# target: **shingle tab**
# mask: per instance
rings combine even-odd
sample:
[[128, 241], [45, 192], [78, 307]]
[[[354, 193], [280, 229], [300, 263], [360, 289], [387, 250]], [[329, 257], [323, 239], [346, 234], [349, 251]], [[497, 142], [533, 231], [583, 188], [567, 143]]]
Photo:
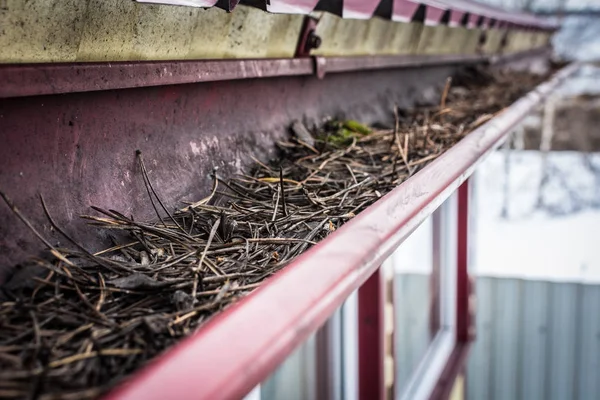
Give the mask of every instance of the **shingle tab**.
[[[469, 0], [320, 0], [247, 0], [240, 3], [257, 7], [272, 13], [299, 14], [309, 14], [316, 10], [325, 10], [349, 19], [370, 19], [378, 8], [391, 9], [392, 13], [383, 13], [395, 21], [409, 22], [413, 17], [419, 6], [425, 6], [425, 23], [429, 25], [440, 24], [448, 11], [450, 15], [449, 24], [455, 26], [467, 21], [467, 27], [475, 27], [476, 23], [482, 17], [488, 20], [495, 20], [501, 22], [500, 26], [511, 28], [523, 28], [554, 29], [558, 26], [528, 13], [511, 11]], [[231, 11], [238, 4], [239, 0], [135, 0], [144, 3], [155, 3], [197, 7], [218, 7]], [[468, 13], [468, 18], [463, 18]]]

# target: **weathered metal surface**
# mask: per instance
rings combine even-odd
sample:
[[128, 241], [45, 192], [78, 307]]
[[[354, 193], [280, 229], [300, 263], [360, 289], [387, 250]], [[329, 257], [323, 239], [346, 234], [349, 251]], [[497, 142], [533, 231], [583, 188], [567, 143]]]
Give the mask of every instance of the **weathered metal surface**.
[[311, 52], [312, 55], [329, 56], [348, 56], [398, 54], [409, 54], [410, 42], [418, 40], [419, 30], [413, 24], [394, 22], [383, 18], [377, 17], [366, 20], [345, 19], [330, 13], [321, 13], [316, 29], [317, 34], [323, 39], [321, 48]]
[[0, 79], [3, 83], [0, 89], [0, 98], [79, 92], [84, 92], [128, 88], [182, 84], [217, 81], [244, 79], [309, 75], [313, 74], [314, 68], [311, 60], [303, 59], [276, 59], [272, 60], [227, 60], [205, 61], [148, 62], [95, 63], [51, 64], [0, 65]]
[[[131, 88], [232, 80], [260, 78], [280, 77], [317, 74], [317, 67], [312, 59], [271, 59], [267, 60], [228, 60], [206, 61], [152, 62], [92, 63], [6, 65], [0, 65], [0, 80], [3, 84], [0, 88], [0, 98]], [[471, 55], [458, 56], [454, 55], [426, 56], [407, 55], [401, 56], [347, 57], [320, 58], [317, 63], [321, 73], [347, 72], [352, 71], [382, 69], [453, 65], [463, 65], [487, 61], [487, 57]]]
[[542, 61], [548, 63], [553, 49], [549, 46], [542, 46], [533, 49], [515, 53], [490, 57], [490, 63], [495, 67], [501, 68], [505, 66], [517, 70], [523, 70], [528, 68], [526, 67], [531, 67], [531, 63], [538, 61]]
[[158, 4], [147, 4], [118, 0], [33, 0], [25, 2], [13, 0], [0, 9], [0, 63], [124, 61], [139, 60], [161, 60], [293, 57], [303, 19], [302, 15], [269, 14], [255, 7], [238, 6], [232, 14], [218, 8], [203, 9], [188, 7], [176, 7]]
[[[521, 33], [528, 40], [518, 42], [528, 46], [535, 33], [523, 29], [534, 26], [546, 30], [545, 22], [471, 3], [428, 0], [424, 3], [414, 0], [339, 0], [323, 1], [309, 0], [253, 1], [237, 6], [233, 12], [226, 12], [238, 3], [233, 0], [172, 0], [179, 7], [118, 0], [32, 0], [25, 2], [12, 0], [0, 10], [0, 63], [25, 63], [117, 61], [270, 58], [293, 57], [301, 34], [301, 29], [305, 14], [320, 14], [319, 29], [328, 33], [321, 37], [330, 52], [323, 55], [406, 54], [406, 45], [391, 38], [403, 37], [414, 30], [409, 22], [417, 20], [431, 25], [446, 24], [455, 27], [463, 24], [462, 18], [475, 9], [478, 16], [505, 22], [508, 30]], [[444, 48], [455, 48], [460, 37], [446, 37]], [[215, 5], [208, 8], [184, 7], [181, 4], [202, 6]], [[408, 35], [411, 40], [418, 42], [419, 36]], [[313, 11], [317, 5], [319, 9], [333, 12]], [[148, 0], [157, 4], [163, 0]], [[474, 27], [473, 22], [464, 29]]]
[[[492, 121], [477, 129], [434, 162], [398, 187], [327, 238], [312, 248], [246, 298], [209, 321], [205, 327], [152, 363], [129, 382], [109, 395], [108, 399], [198, 398], [240, 398], [261, 381], [330, 316], [355, 289], [361, 286], [404, 239], [453, 192], [460, 186], [486, 154], [499, 145], [514, 125], [519, 121], [565, 78], [579, 67], [571, 66], [558, 73], [552, 80], [540, 86], [506, 110]], [[198, 380], [198, 376], [210, 376], [211, 380]], [[230, 343], [225, 348], [219, 344]]]
[[298, 41], [298, 45], [296, 49], [295, 57], [306, 57], [310, 56], [310, 52], [314, 49], [318, 49], [321, 45], [321, 37], [316, 33], [317, 19], [310, 16], [306, 16], [304, 20]]
[[[453, 66], [427, 69], [375, 70], [367, 74], [355, 72], [328, 75], [323, 81], [314, 76], [242, 80], [42, 96], [0, 99], [0, 127], [3, 143], [0, 147], [0, 186], [31, 218], [44, 234], [56, 241], [64, 241], [52, 232], [42, 214], [36, 193], [43, 193], [56, 219], [83, 242], [95, 246], [103, 239], [83, 225], [77, 215], [90, 212], [89, 205], [112, 208], [141, 217], [153, 215], [135, 161], [134, 150], [142, 150], [151, 169], [150, 176], [169, 207], [174, 207], [179, 200], [198, 198], [206, 194], [211, 185], [208, 175], [215, 165], [224, 176], [236, 172], [250, 161], [250, 154], [264, 159], [272, 154], [274, 141], [281, 137], [291, 120], [305, 118], [307, 122], [319, 120], [326, 116], [343, 116], [368, 122], [389, 120], [394, 102], [407, 108], [417, 101], [438, 101], [436, 87], [443, 85], [445, 78], [456, 70]], [[0, 264], [3, 272], [41, 247], [32, 235], [3, 205], [0, 209]]]
[[405, 67], [424, 67], [436, 65], [466, 65], [486, 62], [488, 58], [478, 55], [465, 55], [461, 56], [449, 55], [430, 56], [424, 55], [413, 55], [411, 56], [382, 56], [364, 57], [358, 58], [354, 57], [350, 58], [346, 57], [333, 57], [324, 59], [324, 68], [327, 73], [336, 72], [343, 72], [356, 70], [383, 69]]

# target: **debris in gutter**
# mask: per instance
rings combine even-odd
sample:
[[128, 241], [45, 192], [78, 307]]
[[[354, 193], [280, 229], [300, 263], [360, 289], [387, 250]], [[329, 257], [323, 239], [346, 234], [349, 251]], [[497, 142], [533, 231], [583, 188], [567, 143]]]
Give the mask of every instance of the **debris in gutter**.
[[114, 245], [93, 255], [52, 220], [52, 209], [41, 200], [50, 224], [73, 245], [69, 248], [53, 247], [27, 220], [27, 211], [19, 210], [4, 193], [0, 193], [7, 204], [44, 244], [52, 255], [47, 258], [33, 258], [0, 288], [0, 398], [95, 398], [113, 387], [148, 361], [196, 330], [209, 318], [246, 295], [313, 245], [336, 231], [339, 227], [436, 159], [471, 131], [489, 120], [546, 78], [523, 73], [493, 74], [473, 70], [448, 82], [439, 106], [423, 107], [412, 110], [394, 110], [394, 129], [373, 129], [355, 121], [328, 120], [312, 134], [298, 121], [292, 125], [293, 138], [279, 145], [281, 157], [267, 165], [258, 162], [248, 174], [226, 178], [213, 173], [213, 189], [209, 197], [174, 211], [166, 210], [160, 198], [161, 187], [154, 187], [139, 151], [138, 158], [151, 205], [159, 217], [153, 221], [140, 221], [113, 210], [93, 207], [95, 214], [83, 216], [93, 228], [111, 231]]

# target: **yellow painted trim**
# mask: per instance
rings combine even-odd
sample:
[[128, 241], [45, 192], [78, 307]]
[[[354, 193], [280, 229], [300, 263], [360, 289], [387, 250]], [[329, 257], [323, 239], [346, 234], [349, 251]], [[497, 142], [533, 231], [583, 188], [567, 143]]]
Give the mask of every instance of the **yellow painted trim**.
[[7, 0], [7, 4], [0, 12], [0, 63], [97, 61], [158, 60], [233, 58], [293, 57], [295, 52], [304, 16], [296, 15], [269, 14], [253, 7], [238, 6], [232, 14], [216, 8], [205, 9], [136, 3], [125, 0]]
[[502, 39], [504, 34], [504, 30], [492, 29], [486, 30], [487, 39], [483, 46], [483, 54], [494, 54], [499, 52], [501, 45]]
[[423, 25], [415, 23], [403, 23], [386, 20], [376, 17], [366, 20], [356, 20], [344, 19], [328, 13], [314, 13], [319, 20], [316, 29], [316, 34], [321, 37], [322, 43], [320, 48], [312, 51], [311, 55], [328, 56], [388, 55], [411, 54], [415, 53], [419, 38], [423, 29]]
[[88, 0], [86, 11], [81, 17], [83, 21], [82, 33], [76, 57], [76, 61], [118, 61], [136, 59], [132, 56], [133, 48], [133, 41], [136, 25], [137, 10], [134, 3], [126, 1], [114, 0]]
[[58, 0], [36, 1], [8, 0], [0, 10], [0, 62], [40, 62], [71, 61], [75, 60], [81, 37], [83, 25], [83, 17], [87, 9], [87, 2], [75, 0]]
[[[239, 6], [231, 14], [215, 7], [207, 9], [137, 3], [129, 0], [4, 0], [6, 6], [0, 9], [0, 63], [99, 61], [159, 60], [246, 58], [293, 58], [305, 16], [300, 15], [269, 14], [253, 7]], [[333, 56], [423, 54], [472, 54], [476, 53], [480, 31], [443, 26], [431, 27], [416, 23], [403, 23], [386, 20], [377, 17], [367, 20], [344, 19], [328, 13], [321, 12], [312, 14], [318, 18], [316, 33], [322, 38], [322, 47], [312, 51], [312, 55]], [[510, 32], [507, 51], [520, 51], [547, 43], [549, 36], [545, 33]], [[483, 50], [487, 54], [499, 51], [501, 32], [492, 29]]]
[[396, 30], [395, 28], [392, 36], [392, 40], [390, 43], [393, 49], [398, 49], [397, 52], [393, 52], [390, 54], [416, 54], [420, 38], [424, 29], [424, 25], [420, 23], [400, 23], [390, 22], [390, 24], [400, 24]]

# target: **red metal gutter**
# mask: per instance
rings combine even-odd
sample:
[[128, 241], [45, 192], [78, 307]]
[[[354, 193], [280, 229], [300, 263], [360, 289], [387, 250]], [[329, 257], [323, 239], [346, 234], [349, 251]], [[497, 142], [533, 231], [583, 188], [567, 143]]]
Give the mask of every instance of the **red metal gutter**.
[[197, 333], [176, 346], [105, 398], [112, 400], [163, 399], [239, 399], [261, 382], [300, 344], [324, 323], [352, 292], [361, 286], [408, 235], [472, 174], [475, 167], [491, 151], [498, 147], [515, 125], [522, 119], [568, 76], [578, 69], [579, 65], [571, 65], [509, 107], [500, 115], [473, 132], [434, 162], [388, 194], [326, 239], [312, 248], [250, 295], [211, 320]]
[[326, 74], [352, 71], [426, 67], [483, 63], [502, 63], [549, 51], [548, 46], [503, 56], [463, 55], [411, 55], [389, 56], [327, 57], [280, 59], [230, 60], [172, 61], [77, 63], [26, 64], [10, 64], [0, 65], [0, 98], [96, 91], [131, 88], [232, 80], [315, 75], [322, 77]]
[[167, 61], [98, 63], [11, 64], [0, 65], [0, 98], [106, 90], [232, 80], [292, 76], [312, 75], [317, 74], [321, 77], [327, 73], [384, 69], [450, 65], [488, 62], [488, 57], [475, 55], [403, 55], [397, 56], [322, 57], [312, 58], [233, 60]]
[[489, 62], [489, 57], [481, 55], [438, 55], [434, 56], [420, 55], [414, 55], [410, 56], [379, 56], [357, 57], [338, 57], [324, 58], [318, 57], [316, 62], [324, 68], [325, 73], [344, 72], [358, 70], [365, 70], [395, 68], [421, 67], [459, 64], [463, 65]]
[[544, 59], [548, 59], [552, 52], [552, 47], [548, 45], [520, 52], [508, 54], [498, 55], [494, 55], [490, 56], [489, 60], [490, 64], [495, 65], [501, 65], [524, 59], [528, 59], [539, 56], [544, 56]]
[[262, 78], [280, 76], [311, 75], [314, 69], [311, 59], [270, 59], [266, 60], [214, 60], [192, 61], [165, 61], [98, 63], [5, 64], [0, 66], [0, 98], [80, 92], [193, 83], [242, 79]]

